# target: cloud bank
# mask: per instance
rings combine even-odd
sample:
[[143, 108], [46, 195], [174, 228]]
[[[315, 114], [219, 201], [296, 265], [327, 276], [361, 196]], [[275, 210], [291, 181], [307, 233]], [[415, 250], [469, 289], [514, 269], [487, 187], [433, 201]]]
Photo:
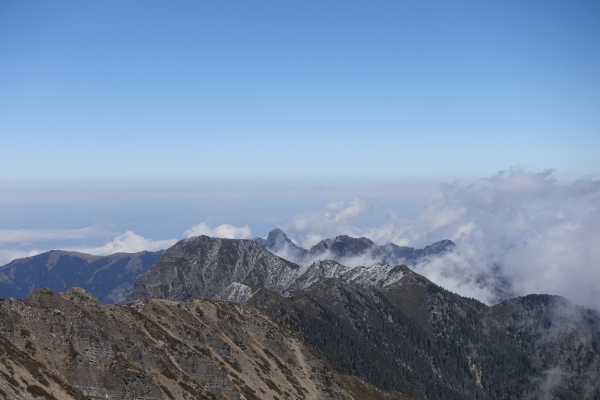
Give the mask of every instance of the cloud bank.
[[128, 231], [123, 234], [118, 236], [112, 241], [102, 246], [96, 247], [80, 247], [70, 249], [93, 255], [106, 255], [123, 252], [124, 253], [132, 253], [144, 251], [156, 251], [170, 247], [177, 242], [177, 239], [159, 240], [152, 240], [136, 234], [132, 231]]
[[253, 237], [251, 230], [249, 226], [237, 227], [227, 224], [223, 224], [218, 226], [213, 229], [205, 223], [201, 223], [183, 232], [183, 237], [188, 238], [194, 236], [204, 235], [223, 238], [234, 239], [248, 239]]
[[308, 247], [323, 238], [343, 234], [357, 237], [364, 236], [380, 244], [390, 241], [400, 245], [421, 247], [443, 239], [451, 239], [458, 245], [456, 251], [439, 258], [427, 260], [414, 267], [417, 271], [450, 290], [491, 303], [508, 296], [535, 293], [546, 293], [562, 295], [578, 303], [589, 307], [600, 308], [600, 180], [583, 180], [560, 182], [554, 178], [552, 171], [532, 172], [517, 168], [512, 168], [466, 186], [458, 183], [444, 183], [431, 197], [416, 220], [402, 220], [389, 213], [374, 226], [360, 226], [375, 208], [374, 203], [358, 197], [352, 201], [332, 203], [314, 214], [301, 216], [282, 226], [292, 239], [304, 247]]

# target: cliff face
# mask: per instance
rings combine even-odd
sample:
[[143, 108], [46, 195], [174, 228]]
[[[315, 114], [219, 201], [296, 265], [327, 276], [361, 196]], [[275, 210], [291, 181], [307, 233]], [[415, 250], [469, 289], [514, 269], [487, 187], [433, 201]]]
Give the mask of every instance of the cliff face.
[[251, 307], [232, 303], [197, 299], [181, 302], [154, 299], [140, 301], [129, 306], [103, 306], [82, 289], [75, 288], [60, 294], [44, 289], [36, 290], [27, 300], [0, 300], [0, 395], [9, 398], [84, 399], [134, 399], [266, 399], [352, 399], [358, 393], [366, 393], [372, 399], [395, 399], [408, 398], [395, 393], [384, 393], [356, 379], [337, 375], [331, 368], [290, 331]]

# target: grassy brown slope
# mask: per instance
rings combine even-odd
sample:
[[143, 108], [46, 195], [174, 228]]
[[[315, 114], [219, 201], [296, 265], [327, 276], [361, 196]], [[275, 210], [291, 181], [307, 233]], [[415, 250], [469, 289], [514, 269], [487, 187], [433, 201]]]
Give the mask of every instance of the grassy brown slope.
[[357, 399], [350, 393], [366, 386], [356, 382], [348, 388], [344, 380], [294, 333], [254, 308], [228, 302], [194, 299], [183, 302], [154, 299], [140, 301], [130, 306], [103, 306], [82, 289], [74, 289], [58, 294], [41, 288], [25, 300], [0, 300], [0, 398], [31, 398], [43, 396], [49, 399], [92, 398], [198, 399], [293, 399], [297, 400], [322, 399]]

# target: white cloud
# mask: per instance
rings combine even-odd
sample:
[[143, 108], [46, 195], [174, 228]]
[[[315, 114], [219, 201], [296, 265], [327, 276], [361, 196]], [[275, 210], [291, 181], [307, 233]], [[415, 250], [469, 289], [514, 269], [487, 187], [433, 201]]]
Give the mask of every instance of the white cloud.
[[[59, 246], [64, 250], [76, 251], [94, 255], [107, 255], [120, 252], [129, 253], [144, 251], [156, 251], [170, 247], [178, 241], [178, 239], [155, 240], [136, 234], [132, 231], [128, 231], [117, 236], [100, 227], [88, 227], [77, 229], [60, 229], [0, 230], [0, 266], [6, 264], [15, 259], [32, 256], [50, 250], [57, 248], [48, 246], [47, 242], [56, 241], [68, 241], [72, 244]], [[184, 237], [203, 235], [208, 235], [217, 237], [241, 239], [252, 238], [252, 232], [248, 226], [238, 227], [226, 224], [220, 225], [212, 229], [205, 222], [184, 231]], [[106, 238], [113, 239], [101, 246], [74, 245], [70, 242], [84, 242], [90, 239]]]
[[[487, 272], [493, 262], [501, 266], [504, 275], [511, 279], [516, 294], [547, 293], [563, 295], [581, 304], [596, 307], [600, 306], [600, 260], [597, 253], [600, 246], [600, 212], [600, 181], [582, 181], [561, 183], [553, 179], [551, 171], [536, 173], [515, 169], [510, 169], [466, 187], [461, 187], [455, 184], [442, 186], [413, 228], [422, 242], [431, 242], [445, 238], [453, 238], [463, 253], [469, 253], [471, 257], [463, 257], [460, 266], [447, 262], [436, 268], [422, 269], [426, 273], [434, 269], [449, 278], [453, 269], [464, 275], [473, 276]], [[455, 279], [460, 279], [459, 273], [454, 273]]]
[[[60, 249], [80, 252], [95, 255], [106, 255], [121, 252], [130, 253], [144, 251], [155, 251], [172, 246], [178, 240], [174, 239], [166, 240], [152, 240], [128, 231], [118, 236], [100, 227], [93, 226], [79, 229], [32, 229], [10, 230], [0, 230], [0, 265], [4, 265], [15, 259], [32, 256], [50, 250], [57, 248], [48, 246], [47, 242], [68, 241], [72, 244], [59, 246]], [[102, 246], [73, 245], [72, 242], [82, 242], [92, 239], [101, 239], [104, 238], [115, 238]]]
[[309, 247], [326, 237], [336, 236], [341, 234], [356, 235], [357, 230], [353, 225], [371, 213], [375, 206], [374, 201], [358, 197], [350, 202], [340, 201], [327, 204], [323, 209], [315, 213], [296, 217], [290, 223], [283, 226], [283, 230], [290, 233], [290, 236], [304, 247]]
[[458, 246], [457, 250], [442, 257], [424, 262], [415, 267], [418, 272], [453, 291], [488, 302], [493, 302], [500, 293], [497, 289], [512, 283], [505, 294], [522, 295], [533, 293], [546, 293], [562, 295], [578, 303], [589, 307], [600, 308], [600, 209], [600, 180], [584, 180], [560, 182], [555, 179], [552, 171], [532, 172], [517, 168], [511, 168], [492, 177], [467, 185], [444, 183], [430, 198], [419, 217], [412, 220], [398, 219], [392, 212], [369, 226], [359, 226], [363, 221], [373, 217], [374, 202], [358, 198], [348, 203], [342, 202], [331, 203], [318, 212], [296, 218], [280, 227], [306, 249], [323, 238], [344, 234], [356, 237], [364, 236], [380, 244], [390, 241], [399, 245], [422, 247], [443, 239], [452, 239]]
[[201, 223], [183, 232], [183, 236], [187, 238], [195, 236], [203, 235], [222, 238], [235, 239], [248, 239], [253, 237], [251, 230], [249, 226], [237, 227], [227, 224], [221, 224], [213, 229], [205, 223]]
[[155, 241], [136, 234], [132, 231], [128, 231], [118, 236], [112, 241], [103, 246], [95, 247], [86, 247], [73, 248], [69, 249], [93, 255], [107, 255], [121, 252], [126, 253], [132, 253], [144, 251], [156, 251], [170, 247], [178, 241], [176, 239], [160, 240]]
[[13, 260], [19, 258], [30, 257], [39, 254], [44, 251], [34, 250], [19, 250], [9, 249], [5, 250], [3, 248], [0, 252], [0, 266], [7, 264]]

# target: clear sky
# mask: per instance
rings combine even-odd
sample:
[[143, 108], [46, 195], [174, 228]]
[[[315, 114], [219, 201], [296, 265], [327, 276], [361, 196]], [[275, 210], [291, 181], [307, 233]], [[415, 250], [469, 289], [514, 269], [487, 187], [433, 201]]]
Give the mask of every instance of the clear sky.
[[147, 1], [57, 1], [1, 0], [0, 5], [0, 263], [59, 247], [96, 254], [164, 249], [183, 237], [197, 234], [241, 238], [264, 236], [277, 226], [306, 247], [323, 238], [343, 234], [419, 247], [444, 239], [456, 241], [458, 250], [448, 257], [420, 267], [419, 272], [454, 291], [484, 300], [490, 298], [473, 283], [495, 265], [518, 284], [515, 294], [538, 292], [566, 295], [584, 305], [600, 308], [600, 1]]
[[489, 176], [512, 165], [555, 169], [565, 175], [596, 175], [600, 164], [600, 5], [597, 1], [418, 2], [414, 1], [366, 2], [347, 1], [247, 2], [217, 1], [158, 2], [153, 1], [1, 1], [0, 6], [0, 184], [4, 187], [50, 185], [139, 185], [239, 183], [338, 182], [386, 182], [418, 179], [439, 180]]

